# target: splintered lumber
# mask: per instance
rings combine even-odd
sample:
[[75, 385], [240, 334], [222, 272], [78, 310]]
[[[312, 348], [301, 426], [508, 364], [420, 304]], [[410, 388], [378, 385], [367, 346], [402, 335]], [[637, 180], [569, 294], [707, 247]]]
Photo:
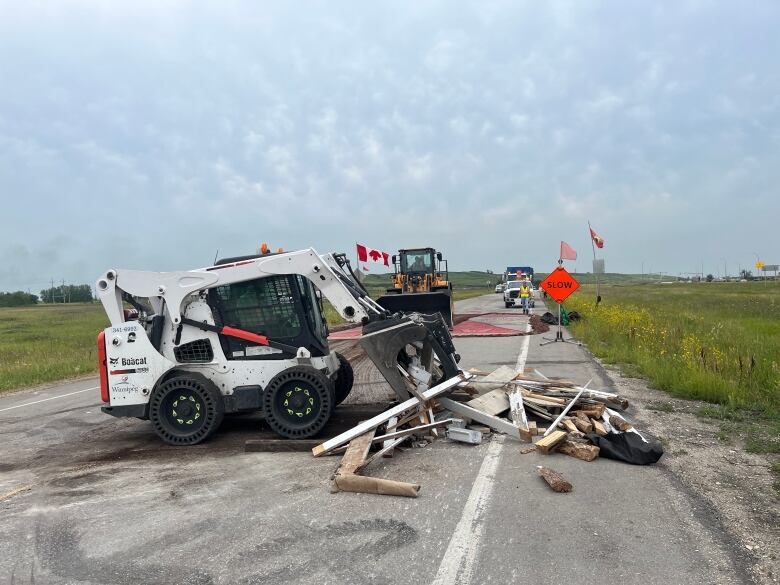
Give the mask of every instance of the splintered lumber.
[[530, 435], [535, 436], [539, 434], [539, 428], [538, 430], [536, 421], [530, 421], [528, 424], [528, 430], [530, 434]]
[[578, 427], [574, 425], [576, 424], [570, 419], [564, 419], [561, 424], [562, 424], [565, 429], [569, 432], [574, 432], [578, 430]]
[[537, 449], [540, 453], [549, 454], [559, 444], [566, 439], [567, 433], [563, 431], [555, 431], [540, 439], [536, 444]]
[[515, 379], [518, 374], [514, 368], [507, 366], [501, 366], [483, 378], [477, 381], [471, 381], [469, 385], [474, 384], [480, 394], [484, 394], [492, 390], [503, 387], [505, 385]]
[[522, 393], [525, 398], [531, 398], [536, 400], [542, 402], [563, 406], [567, 403], [567, 400], [564, 398], [546, 395], [527, 390], [523, 390]]
[[481, 395], [465, 403], [474, 408], [480, 410], [490, 415], [496, 416], [510, 409], [510, 402], [505, 391], [500, 388]]
[[572, 415], [576, 416], [581, 414], [589, 418], [593, 418], [600, 419], [604, 412], [606, 407], [603, 403], [598, 403], [596, 404], [590, 404], [586, 407], [583, 407], [577, 410], [572, 411]]
[[546, 436], [551, 433], [552, 429], [555, 429], [563, 418], [574, 405], [585, 390], [584, 386], [573, 399], [569, 403], [563, 410], [555, 421], [548, 428], [544, 435]]
[[417, 497], [421, 485], [415, 484], [352, 474], [342, 476], [336, 477], [335, 482], [339, 490], [342, 491], [411, 497]]
[[536, 450], [536, 446], [534, 445], [530, 446], [530, 447], [523, 449], [520, 450], [520, 454], [524, 455], [535, 451]]
[[609, 422], [611, 426], [619, 431], [624, 432], [630, 430], [633, 426], [621, 417], [615, 414], [609, 416]]
[[508, 397], [510, 405], [510, 415], [514, 424], [520, 428], [528, 429], [528, 422], [523, 403], [523, 399], [521, 391], [516, 388], [508, 393]]
[[592, 432], [593, 426], [589, 419], [584, 417], [577, 416], [572, 418], [571, 421], [580, 432], [587, 433]]
[[559, 473], [547, 467], [537, 466], [538, 473], [544, 480], [555, 492], [562, 493], [570, 492], [573, 488], [572, 484], [565, 480], [565, 478]]
[[572, 440], [564, 440], [558, 447], [556, 451], [584, 461], [591, 461], [598, 457], [600, 449], [594, 445], [571, 441]]
[[[363, 422], [333, 438], [326, 441], [312, 449], [313, 456], [319, 457], [334, 449], [371, 430], [412, 408], [420, 405], [420, 401], [416, 397], [412, 397], [407, 400], [368, 420]], [[462, 371], [458, 375], [421, 393], [426, 401], [441, 395], [447, 392], [456, 386], [471, 378], [471, 374]]]
[[[387, 458], [391, 458], [394, 452], [393, 445], [391, 445], [392, 441], [388, 439], [384, 442], [383, 446], [383, 450], [387, 449], [383, 455], [383, 456]], [[395, 431], [397, 427], [398, 421], [398, 417], [394, 416], [388, 421], [386, 429], [386, 433], [391, 433]]]
[[351, 440], [348, 446], [340, 464], [335, 474], [331, 489], [333, 493], [339, 491], [338, 485], [336, 479], [342, 476], [354, 474], [361, 466], [365, 461], [375, 434], [375, 429], [371, 429], [367, 432]]
[[600, 436], [604, 436], [608, 434], [607, 431], [604, 426], [601, 422], [596, 420], [592, 420], [594, 431]]
[[503, 433], [518, 439], [520, 438], [519, 429], [508, 420], [489, 415], [466, 404], [456, 402], [448, 398], [440, 398], [439, 401], [443, 407], [455, 413], [489, 427], [498, 432]]

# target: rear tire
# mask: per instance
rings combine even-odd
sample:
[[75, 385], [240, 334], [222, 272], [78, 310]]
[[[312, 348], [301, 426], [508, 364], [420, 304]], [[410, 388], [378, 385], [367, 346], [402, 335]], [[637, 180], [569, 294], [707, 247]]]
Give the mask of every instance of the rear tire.
[[224, 400], [215, 385], [203, 376], [183, 374], [166, 380], [153, 391], [149, 404], [149, 418], [157, 435], [166, 443], [180, 446], [197, 444], [211, 436], [221, 424], [224, 416]]
[[505, 301], [505, 308], [510, 308], [512, 306], [511, 303]]
[[317, 434], [329, 420], [334, 406], [334, 389], [329, 379], [319, 371], [309, 366], [294, 366], [278, 374], [270, 382], [263, 393], [262, 402], [266, 422], [280, 436], [293, 439], [308, 438]]
[[341, 353], [336, 353], [339, 361], [339, 367], [337, 377], [334, 386], [334, 391], [335, 406], [341, 404], [351, 392], [354, 382], [354, 373], [350, 363]]

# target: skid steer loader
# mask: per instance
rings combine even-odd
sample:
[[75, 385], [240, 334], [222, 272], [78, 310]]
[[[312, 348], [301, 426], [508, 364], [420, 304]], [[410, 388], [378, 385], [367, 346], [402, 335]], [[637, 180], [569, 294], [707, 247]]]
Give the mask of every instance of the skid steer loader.
[[416, 249], [400, 249], [398, 255], [391, 256], [394, 267], [393, 287], [386, 289], [386, 294], [377, 299], [377, 303], [390, 311], [415, 312], [430, 314], [440, 313], [450, 329], [453, 325], [453, 310], [452, 287], [448, 277], [447, 261], [442, 259], [442, 254], [431, 248], [420, 248]]
[[313, 249], [290, 252], [268, 253], [224, 259], [209, 267], [189, 271], [161, 272], [109, 269], [97, 280], [96, 288], [111, 325], [98, 335], [100, 389], [104, 413], [150, 420], [160, 439], [173, 445], [192, 445], [205, 440], [219, 427], [225, 413], [261, 411], [268, 425], [283, 438], [304, 438], [316, 435], [326, 424], [335, 406], [345, 399], [352, 387], [352, 371], [348, 360], [328, 348], [328, 328], [323, 316], [321, 295], [325, 296], [344, 319], [364, 326], [360, 344], [402, 401], [418, 390], [421, 379], [430, 387], [460, 374], [457, 355], [447, 327], [437, 316], [393, 313], [376, 304], [356, 280], [345, 254], [320, 255]]

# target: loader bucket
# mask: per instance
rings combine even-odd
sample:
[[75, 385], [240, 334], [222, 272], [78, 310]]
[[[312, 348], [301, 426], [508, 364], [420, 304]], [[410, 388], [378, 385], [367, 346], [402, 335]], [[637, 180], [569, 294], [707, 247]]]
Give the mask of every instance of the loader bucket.
[[399, 365], [406, 371], [411, 366], [423, 369], [433, 375], [429, 387], [447, 380], [457, 375], [459, 371], [457, 364], [459, 357], [455, 352], [455, 348], [449, 330], [440, 316], [412, 313], [407, 315], [396, 314], [389, 318], [366, 324], [363, 329], [360, 345], [396, 393], [400, 401], [406, 401], [410, 396], [408, 383], [399, 371]]
[[383, 307], [393, 313], [399, 312], [406, 313], [410, 313], [415, 312], [425, 314], [431, 314], [440, 313], [448, 328], [452, 328], [453, 324], [452, 295], [447, 292], [421, 292], [419, 293], [389, 294], [379, 297], [376, 302]]

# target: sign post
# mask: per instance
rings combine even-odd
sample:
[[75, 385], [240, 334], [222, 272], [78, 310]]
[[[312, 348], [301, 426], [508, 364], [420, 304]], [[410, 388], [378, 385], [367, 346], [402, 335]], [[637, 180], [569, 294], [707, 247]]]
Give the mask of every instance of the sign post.
[[559, 261], [559, 266], [554, 270], [541, 282], [540, 286], [558, 305], [558, 327], [554, 338], [543, 337], [544, 341], [539, 345], [542, 346], [557, 342], [575, 343], [580, 346], [580, 343], [570, 339], [565, 339], [563, 334], [561, 314], [561, 303], [578, 289], [580, 285], [562, 265], [562, 261]]

